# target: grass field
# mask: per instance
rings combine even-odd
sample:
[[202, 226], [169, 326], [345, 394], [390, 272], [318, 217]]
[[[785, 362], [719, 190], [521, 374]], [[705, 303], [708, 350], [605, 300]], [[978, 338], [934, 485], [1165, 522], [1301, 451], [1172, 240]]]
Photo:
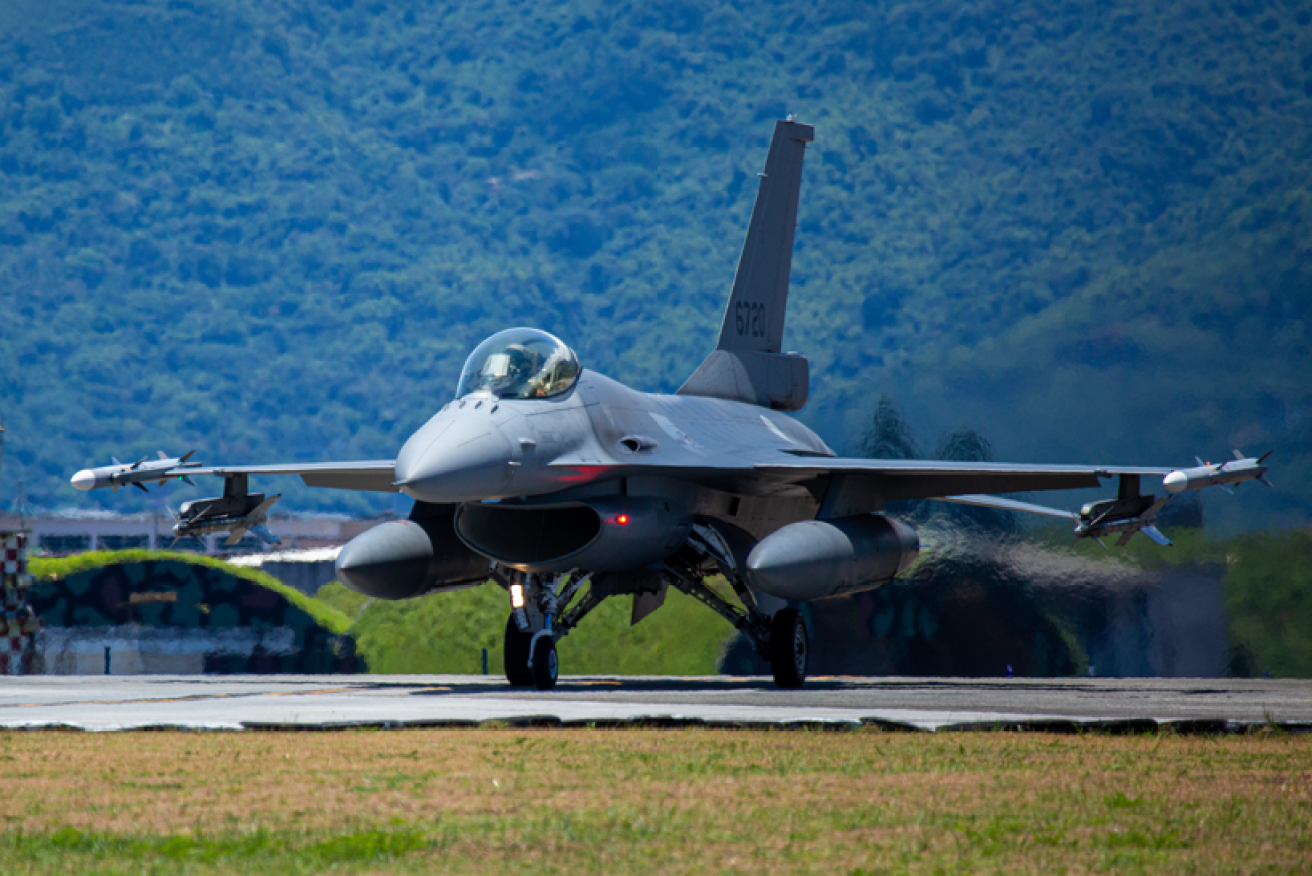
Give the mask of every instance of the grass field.
[[791, 872], [842, 873], [1030, 872], [1305, 873], [1312, 869], [1312, 738], [1273, 733], [1239, 737], [885, 733], [876, 731], [504, 730], [242, 734], [132, 733], [105, 735], [48, 732], [1, 734], [0, 867], [11, 873], [569, 872]]

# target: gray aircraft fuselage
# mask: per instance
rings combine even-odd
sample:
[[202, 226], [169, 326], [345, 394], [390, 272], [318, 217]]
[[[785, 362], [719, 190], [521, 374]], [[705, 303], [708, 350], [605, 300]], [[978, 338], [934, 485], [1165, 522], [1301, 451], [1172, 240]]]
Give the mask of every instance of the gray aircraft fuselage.
[[[395, 472], [398, 489], [418, 501], [441, 505], [515, 498], [533, 504], [567, 502], [624, 480], [641, 481], [626, 491], [628, 496], [697, 490], [723, 494], [709, 504], [702, 495], [690, 511], [713, 517], [729, 518], [759, 539], [773, 528], [814, 516], [818, 502], [803, 488], [754, 478], [752, 464], [777, 453], [781, 459], [832, 457], [833, 453], [815, 433], [785, 414], [744, 403], [711, 398], [642, 393], [595, 372], [584, 370], [572, 391], [551, 399], [502, 400], [489, 393], [476, 393], [449, 403], [406, 441], [396, 460]], [[772, 528], [764, 529], [756, 519], [753, 498], [770, 496]], [[653, 479], [679, 483], [653, 486]], [[791, 495], [798, 502], [780, 503]]]

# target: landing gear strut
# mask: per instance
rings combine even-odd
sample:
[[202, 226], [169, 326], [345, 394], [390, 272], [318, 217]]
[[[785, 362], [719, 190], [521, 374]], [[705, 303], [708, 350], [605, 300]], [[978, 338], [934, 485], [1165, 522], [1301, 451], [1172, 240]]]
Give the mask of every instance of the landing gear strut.
[[[702, 602], [726, 619], [752, 642], [758, 655], [770, 663], [776, 685], [784, 689], [799, 688], [805, 680], [809, 653], [809, 641], [804, 619], [796, 609], [782, 608], [771, 618], [763, 613], [739, 572], [732, 552], [718, 532], [710, 526], [698, 524], [683, 549], [666, 561], [664, 572], [674, 587]], [[724, 576], [743, 605], [741, 609], [726, 600], [705, 584], [705, 578], [718, 572]]]
[[[795, 689], [803, 685], [808, 670], [809, 638], [804, 618], [796, 609], [782, 608], [771, 616], [763, 612], [739, 571], [732, 551], [718, 532], [706, 524], [697, 524], [684, 547], [666, 561], [658, 579], [710, 607], [751, 640], [758, 655], [771, 665], [774, 680], [780, 689]], [[511, 685], [549, 690], [555, 687], [560, 667], [555, 643], [564, 637], [609, 595], [617, 595], [613, 581], [598, 578], [581, 599], [570, 605], [580, 588], [592, 580], [592, 574], [578, 573], [543, 575], [498, 569], [494, 574], [510, 593], [512, 612], [506, 623], [504, 646], [505, 675]], [[706, 577], [723, 574], [742, 606], [734, 604], [706, 584]], [[649, 590], [621, 589], [618, 593], [645, 593]]]
[[565, 575], [543, 576], [516, 572], [507, 578], [501, 578], [510, 592], [512, 611], [507, 620], [503, 648], [505, 674], [508, 682], [515, 686], [534, 686], [541, 690], [550, 690], [556, 685], [559, 671], [559, 661], [555, 642], [566, 635], [588, 613], [602, 601], [590, 591], [575, 605], [562, 612], [582, 586], [590, 580], [590, 575], [573, 574], [562, 587]]

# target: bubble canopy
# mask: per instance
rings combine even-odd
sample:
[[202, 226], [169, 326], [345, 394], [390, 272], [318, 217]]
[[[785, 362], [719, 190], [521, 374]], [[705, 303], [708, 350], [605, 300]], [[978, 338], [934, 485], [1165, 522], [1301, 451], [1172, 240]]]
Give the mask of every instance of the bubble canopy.
[[573, 387], [581, 371], [577, 358], [571, 349], [551, 334], [531, 328], [513, 328], [495, 334], [476, 347], [465, 363], [455, 397], [459, 399], [476, 392], [488, 392], [502, 399], [535, 399], [552, 397], [566, 392]]

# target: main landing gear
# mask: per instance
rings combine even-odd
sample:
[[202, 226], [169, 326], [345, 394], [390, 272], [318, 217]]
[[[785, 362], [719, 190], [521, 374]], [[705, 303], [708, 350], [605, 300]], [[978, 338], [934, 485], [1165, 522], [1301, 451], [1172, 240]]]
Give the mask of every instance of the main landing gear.
[[[716, 529], [698, 523], [683, 548], [666, 562], [664, 571], [672, 586], [702, 602], [726, 619], [752, 642], [758, 655], [770, 664], [776, 685], [784, 690], [801, 687], [806, 677], [809, 652], [809, 640], [804, 618], [795, 608], [781, 608], [771, 618], [761, 610], [753, 593], [740, 574], [732, 551]], [[723, 576], [732, 588], [742, 607], [738, 607], [707, 586], [704, 579], [717, 573]]]
[[809, 639], [804, 619], [796, 609], [787, 608], [777, 611], [771, 623], [770, 660], [774, 678], [778, 687], [786, 689], [800, 688], [805, 680], [809, 650]]

